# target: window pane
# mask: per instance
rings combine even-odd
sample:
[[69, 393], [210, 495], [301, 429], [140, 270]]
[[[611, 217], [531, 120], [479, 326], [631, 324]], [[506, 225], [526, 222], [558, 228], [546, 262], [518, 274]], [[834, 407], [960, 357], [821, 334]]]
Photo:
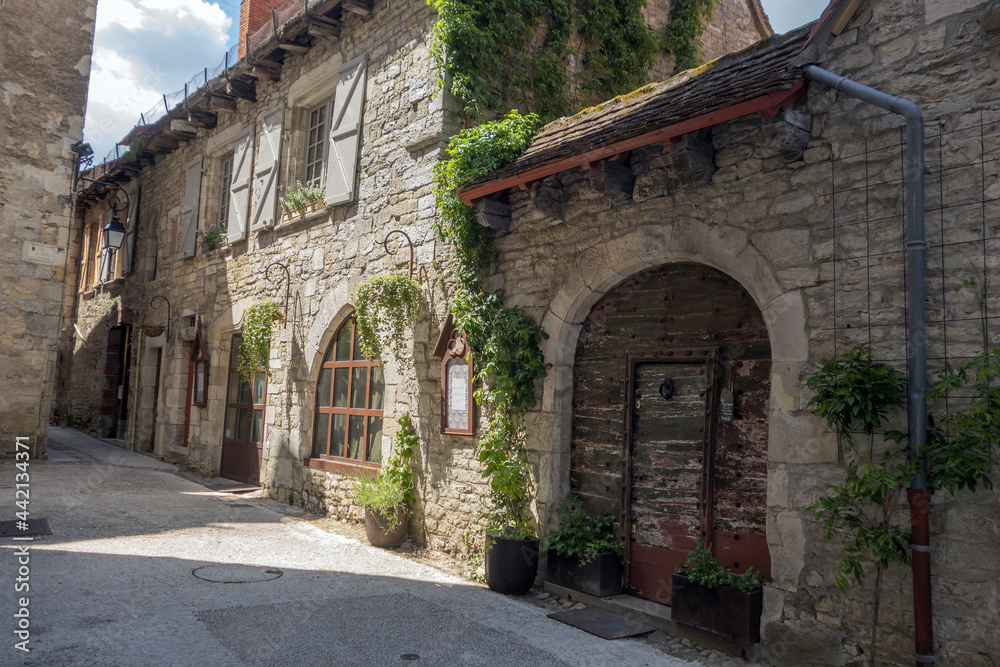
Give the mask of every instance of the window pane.
[[359, 337], [355, 334], [354, 341], [353, 360], [365, 360], [366, 358], [361, 350]]
[[228, 408], [226, 412], [225, 431], [225, 438], [232, 439], [235, 437], [237, 417], [237, 408]]
[[350, 361], [351, 339], [352, 325], [353, 321], [348, 321], [341, 329], [338, 334], [336, 356], [336, 361]]
[[263, 416], [263, 410], [253, 410], [251, 435], [250, 442], [258, 443], [262, 441]]
[[235, 440], [245, 441], [247, 440], [248, 430], [250, 419], [250, 414], [251, 410], [246, 408], [239, 408], [237, 416], [236, 433]]
[[383, 419], [380, 417], [369, 417], [367, 451], [366, 461], [381, 463], [382, 457], [381, 449], [382, 439], [382, 425]]
[[352, 415], [349, 419], [350, 427], [348, 441], [348, 458], [362, 460], [363, 449], [362, 449], [364, 433], [365, 417]]
[[238, 402], [239, 396], [239, 383], [240, 377], [238, 373], [229, 373], [229, 385], [227, 397], [227, 402], [232, 403]]
[[244, 405], [250, 403], [251, 395], [251, 386], [249, 381], [244, 381], [240, 383], [238, 400], [236, 402]]
[[352, 368], [351, 403], [351, 408], [358, 409], [364, 409], [367, 391], [367, 383], [368, 367]]
[[317, 390], [317, 398], [319, 407], [330, 407], [331, 391], [331, 386], [333, 370], [330, 368], [324, 368], [321, 370]]
[[[330, 414], [318, 413], [316, 416], [316, 423], [314, 428], [313, 456], [328, 454], [328, 443]], [[334, 450], [333, 455], [339, 455], [339, 452]]]
[[333, 421], [332, 426], [332, 431], [330, 443], [330, 454], [334, 456], [344, 457], [344, 447], [346, 432], [346, 424], [347, 418], [345, 414], [332, 414]]
[[265, 402], [266, 374], [264, 372], [257, 374], [254, 384], [254, 392], [253, 390], [254, 398], [253, 403], [256, 405], [263, 405]]
[[349, 369], [347, 368], [337, 368], [335, 371], [334, 383], [333, 402], [333, 407], [347, 407], [347, 398]]
[[334, 346], [332, 345], [331, 344], [327, 351], [326, 355], [324, 359], [324, 363], [327, 363], [333, 361], [333, 356]]
[[384, 397], [384, 381], [383, 368], [380, 366], [373, 366], [371, 369], [371, 393], [369, 409], [374, 410], [382, 410]]

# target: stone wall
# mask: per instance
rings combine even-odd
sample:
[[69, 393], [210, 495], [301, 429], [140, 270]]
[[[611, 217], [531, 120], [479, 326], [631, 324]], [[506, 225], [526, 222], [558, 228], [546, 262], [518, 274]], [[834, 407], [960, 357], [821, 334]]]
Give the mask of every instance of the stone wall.
[[96, 0], [57, 0], [43, 5], [25, 0], [9, 0], [0, 7], [0, 159], [0, 234], [4, 253], [0, 265], [0, 282], [5, 288], [0, 300], [0, 428], [0, 457], [13, 456], [15, 436], [28, 437], [33, 456], [44, 457], [48, 421], [55, 379], [56, 347], [64, 320], [64, 297], [72, 204], [71, 199], [72, 181], [76, 160], [70, 146], [81, 141], [96, 12]]
[[[84, 337], [76, 341], [66, 409], [84, 413], [96, 407], [94, 384], [109, 321], [116, 312], [134, 313], [132, 409], [125, 445], [163, 458], [208, 475], [219, 474], [228, 368], [232, 340], [249, 305], [272, 298], [284, 308], [286, 281], [280, 268], [265, 277], [266, 267], [278, 261], [288, 266], [292, 279], [286, 324], [276, 327], [271, 348], [271, 372], [267, 386], [262, 482], [278, 500], [341, 516], [358, 516], [346, 495], [351, 482], [344, 475], [303, 466], [311, 450], [316, 385], [320, 362], [337, 329], [352, 312], [351, 294], [360, 282], [374, 276], [407, 271], [407, 247], [390, 257], [381, 244], [388, 230], [401, 229], [414, 241], [418, 279], [425, 285], [428, 307], [418, 318], [411, 341], [413, 367], [401, 367], [387, 354], [383, 453], [391, 450], [396, 417], [405, 410], [414, 415], [422, 446], [413, 458], [418, 468], [414, 531], [417, 538], [437, 546], [459, 546], [481, 483], [472, 438], [440, 435], [440, 360], [431, 356], [454, 290], [450, 276], [451, 248], [436, 241], [432, 171], [452, 124], [448, 96], [435, 95], [429, 37], [437, 15], [420, 0], [379, 5], [368, 18], [345, 12], [340, 40], [320, 40], [304, 55], [287, 54], [279, 82], [257, 81], [257, 103], [240, 100], [235, 114], [220, 114], [217, 128], [204, 131], [136, 176], [141, 192], [135, 274], [81, 295], [77, 323]], [[179, 216], [186, 164], [203, 155], [201, 220], [214, 220], [218, 194], [216, 165], [219, 150], [268, 109], [287, 104], [280, 181], [287, 191], [301, 175], [303, 146], [301, 101], [326, 86], [333, 94], [338, 64], [368, 53], [366, 96], [356, 201], [303, 218], [289, 218], [242, 241], [183, 260], [177, 257]], [[200, 323], [210, 356], [208, 406], [191, 406], [186, 448], [183, 444], [187, 406], [188, 358], [196, 332], [191, 317]], [[168, 298], [172, 306], [170, 331], [154, 338], [138, 334], [141, 325], [165, 325], [166, 309], [148, 305], [156, 294]], [[157, 424], [151, 424], [156, 350], [162, 355]]]
[[[837, 552], [804, 508], [846, 475], [835, 438], [806, 406], [810, 397], [803, 383], [811, 364], [870, 337], [876, 356], [902, 366], [905, 346], [900, 119], [811, 83], [807, 98], [773, 119], [743, 118], [714, 127], [709, 148], [692, 139], [665, 151], [658, 146], [637, 150], [626, 157], [636, 180], [630, 193], [599, 191], [592, 172], [575, 169], [554, 176], [525, 192], [511, 191], [512, 221], [509, 234], [501, 238], [498, 280], [514, 304], [523, 305], [551, 335], [544, 348], [549, 367], [540, 408], [529, 419], [531, 459], [537, 475], [537, 512], [544, 525], [554, 525], [554, 509], [569, 486], [573, 367], [580, 326], [601, 295], [642, 269], [677, 262], [705, 263], [739, 280], [759, 304], [769, 328], [773, 361], [769, 443], [767, 533], [774, 582], [765, 589], [764, 636], [756, 657], [769, 664], [834, 665], [867, 663], [872, 580], [841, 595], [832, 579]], [[864, 2], [853, 21], [816, 59], [824, 68], [920, 103], [930, 126], [940, 119], [946, 128], [975, 128], [982, 122], [995, 128], [1000, 117], [1000, 89], [995, 74], [1000, 37], [996, 6], [951, 5], [951, 14], [936, 6], [931, 21], [922, 3]], [[936, 650], [942, 665], [990, 665], [1000, 659], [1000, 619], [995, 604], [1000, 573], [997, 491], [935, 495], [932, 510], [933, 577]], [[929, 317], [947, 321], [947, 355], [958, 362], [983, 346], [975, 295], [953, 291], [964, 280], [990, 280], [995, 272], [990, 244], [978, 243], [978, 261], [962, 263], [948, 242], [994, 234], [997, 169], [991, 163], [996, 138], [958, 132], [939, 143], [945, 169], [977, 163], [986, 149], [982, 176], [959, 177], [928, 187], [928, 206], [945, 201], [928, 225], [935, 247], [929, 271]], [[890, 568], [884, 586], [879, 637], [880, 655], [890, 664], [912, 663], [911, 581], [908, 570]], [[944, 345], [940, 328], [932, 333], [930, 355], [939, 369]], [[987, 202], [965, 213], [949, 212], [947, 202], [978, 200]]]

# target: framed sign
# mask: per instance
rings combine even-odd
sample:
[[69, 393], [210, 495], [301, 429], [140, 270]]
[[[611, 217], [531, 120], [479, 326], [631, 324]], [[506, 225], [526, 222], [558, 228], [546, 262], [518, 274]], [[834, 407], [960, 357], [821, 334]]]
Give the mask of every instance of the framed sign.
[[450, 315], [435, 350], [435, 355], [442, 357], [441, 376], [441, 431], [446, 434], [475, 435], [474, 366], [465, 334], [460, 332], [453, 326]]
[[209, 359], [204, 343], [199, 325], [192, 347], [189, 361], [190, 395], [191, 404], [197, 406], [207, 406], [208, 371]]

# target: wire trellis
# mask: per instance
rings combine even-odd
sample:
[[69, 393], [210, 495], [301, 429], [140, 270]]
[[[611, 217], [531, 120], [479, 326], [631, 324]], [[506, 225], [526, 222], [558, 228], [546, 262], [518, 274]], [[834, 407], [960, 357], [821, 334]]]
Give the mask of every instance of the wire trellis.
[[[813, 302], [813, 358], [826, 358], [842, 354], [857, 344], [869, 343], [874, 359], [904, 369], [911, 333], [906, 328], [905, 205], [905, 127], [896, 124], [874, 129], [862, 141], [840, 147], [830, 159], [829, 189], [823, 194], [821, 203], [830, 211], [830, 225], [815, 230], [815, 251], [821, 264], [823, 283]], [[927, 123], [925, 150], [925, 207], [927, 250], [927, 357], [931, 378], [949, 366], [963, 365], [985, 349], [1000, 348], [1000, 198], [1000, 111], [992, 109], [938, 119]], [[942, 410], [968, 404], [969, 391], [950, 391]]]

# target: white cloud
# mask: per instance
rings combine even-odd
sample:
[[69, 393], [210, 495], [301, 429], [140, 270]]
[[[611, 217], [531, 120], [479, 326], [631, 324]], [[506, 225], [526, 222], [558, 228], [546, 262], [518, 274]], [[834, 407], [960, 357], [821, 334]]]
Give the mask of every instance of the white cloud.
[[162, 94], [176, 91], [205, 67], [213, 67], [222, 59], [226, 50], [232, 20], [217, 4], [198, 0], [99, 0], [85, 130], [85, 138], [93, 148], [98, 162], [139, 122], [139, 116], [159, 102], [162, 107]]

